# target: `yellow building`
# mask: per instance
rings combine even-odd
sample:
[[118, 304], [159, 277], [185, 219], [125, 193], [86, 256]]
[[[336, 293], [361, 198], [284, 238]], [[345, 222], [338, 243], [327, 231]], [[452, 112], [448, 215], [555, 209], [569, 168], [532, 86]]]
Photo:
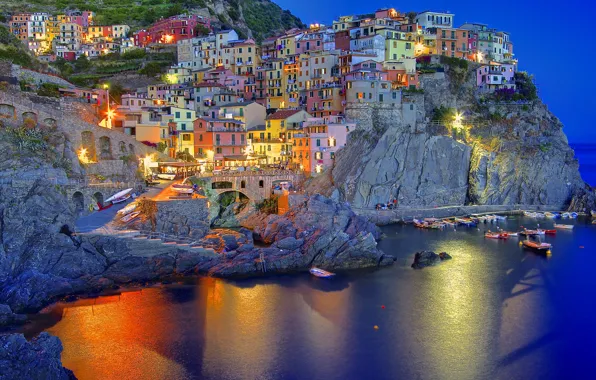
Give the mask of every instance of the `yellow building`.
[[282, 79], [282, 90], [283, 100], [279, 108], [295, 108], [299, 107], [299, 91], [298, 82], [299, 64], [298, 55], [293, 55], [295, 56], [287, 57], [284, 63]]
[[294, 134], [300, 132], [303, 122], [312, 116], [305, 111], [301, 110], [280, 110], [268, 116], [266, 120], [266, 124], [264, 128], [257, 128], [249, 129], [248, 134], [252, 149], [255, 155], [265, 155], [269, 164], [285, 164], [291, 161], [291, 156], [292, 138]]
[[284, 63], [284, 59], [279, 58], [275, 59], [268, 60], [266, 67], [267, 93], [267, 108], [281, 108], [284, 99], [283, 92], [283, 80], [282, 76]]
[[285, 35], [277, 38], [276, 45], [281, 47], [278, 53], [277, 58], [285, 58], [296, 54], [296, 37], [302, 34], [300, 33], [289, 33]]
[[260, 66], [260, 61], [259, 48], [251, 39], [242, 43], [235, 44], [232, 49], [233, 49], [232, 72], [238, 75], [248, 75], [256, 73], [256, 68]]

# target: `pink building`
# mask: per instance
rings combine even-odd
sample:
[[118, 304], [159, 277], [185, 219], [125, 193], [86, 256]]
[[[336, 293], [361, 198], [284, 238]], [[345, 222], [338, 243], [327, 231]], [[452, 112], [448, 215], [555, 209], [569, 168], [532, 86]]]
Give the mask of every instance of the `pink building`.
[[196, 158], [204, 158], [216, 168], [220, 168], [224, 166], [236, 166], [241, 165], [246, 158], [245, 154], [246, 142], [246, 130], [243, 122], [232, 119], [219, 119], [204, 117], [199, 117], [193, 122], [194, 140], [194, 153]]
[[514, 78], [515, 72], [515, 68], [513, 64], [503, 64], [496, 62], [490, 62], [490, 64], [482, 66], [476, 70], [477, 78], [477, 86], [488, 91], [493, 91], [497, 89], [515, 89], [516, 87]]
[[293, 137], [292, 154], [292, 162], [295, 167], [303, 170], [309, 175], [315, 175], [333, 166], [336, 152], [346, 144], [348, 134], [355, 129], [356, 124], [347, 122], [342, 116], [331, 116], [326, 118], [308, 118], [303, 127], [301, 132], [295, 133]]

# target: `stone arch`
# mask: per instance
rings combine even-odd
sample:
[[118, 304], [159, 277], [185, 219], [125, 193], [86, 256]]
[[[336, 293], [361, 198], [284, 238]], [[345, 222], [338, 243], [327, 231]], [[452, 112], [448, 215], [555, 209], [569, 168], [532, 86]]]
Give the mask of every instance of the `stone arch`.
[[83, 211], [84, 209], [84, 196], [82, 192], [78, 191], [77, 191], [73, 194], [72, 199], [75, 209], [75, 211], [78, 213]]
[[99, 149], [100, 151], [99, 158], [103, 160], [112, 160], [112, 152], [111, 139], [107, 136], [101, 136], [99, 139]]
[[96, 203], [99, 203], [103, 207], [104, 197], [102, 193], [98, 191], [93, 194], [93, 197]]
[[133, 144], [129, 144], [129, 153], [131, 154], [135, 154], [135, 148]]
[[95, 137], [93, 132], [91, 131], [85, 131], [81, 132], [81, 142], [82, 148], [86, 149], [87, 153], [87, 157], [88, 157], [90, 161], [96, 161], [96, 152]]
[[55, 119], [51, 118], [45, 118], [42, 123], [48, 127], [53, 128], [57, 127], [57, 122]]
[[16, 115], [15, 107], [11, 105], [7, 104], [0, 104], [0, 117], [5, 118], [11, 118], [15, 119]]
[[30, 123], [34, 125], [38, 124], [37, 123], [37, 114], [33, 112], [27, 111], [22, 113], [22, 117], [23, 123]]
[[219, 204], [219, 201], [222, 197], [223, 195], [233, 193], [238, 193], [244, 196], [251, 201], [254, 201], [254, 195], [250, 194], [248, 191], [244, 191], [239, 189], [228, 189], [217, 192], [217, 198]]
[[126, 154], [127, 152], [127, 148], [125, 142], [121, 141], [119, 143], [119, 152], [123, 154]]

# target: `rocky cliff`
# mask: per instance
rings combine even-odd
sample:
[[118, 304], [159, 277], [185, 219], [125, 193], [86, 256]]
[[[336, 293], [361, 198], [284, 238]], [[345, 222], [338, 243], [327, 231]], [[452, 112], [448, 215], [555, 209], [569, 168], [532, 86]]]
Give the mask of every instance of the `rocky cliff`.
[[[562, 124], [539, 99], [506, 101], [495, 95], [478, 93], [475, 84], [475, 64], [464, 67], [450, 62], [442, 65], [437, 73], [421, 74], [422, 93], [404, 92], [402, 107], [389, 108], [376, 105], [358, 104], [347, 107], [347, 116], [359, 121], [359, 128], [350, 134], [348, 144], [338, 153], [332, 177], [342, 199], [349, 201], [355, 208], [374, 208], [377, 203], [384, 203], [395, 197], [400, 205], [413, 207], [478, 204], [499, 205], [548, 205], [558, 209], [571, 205], [577, 209], [593, 207], [594, 192], [581, 179], [578, 163], [564, 133]], [[521, 74], [517, 82], [519, 88], [532, 86], [527, 77]], [[461, 121], [455, 121], [455, 113], [462, 115]]]

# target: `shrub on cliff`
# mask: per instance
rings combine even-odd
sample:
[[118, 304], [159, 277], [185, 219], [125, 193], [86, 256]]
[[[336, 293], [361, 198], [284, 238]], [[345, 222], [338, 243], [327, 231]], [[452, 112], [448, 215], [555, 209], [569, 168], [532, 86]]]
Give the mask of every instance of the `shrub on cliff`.
[[60, 94], [59, 90], [60, 86], [56, 84], [50, 83], [44, 83], [39, 86], [37, 93], [40, 96], [52, 97], [59, 98]]

